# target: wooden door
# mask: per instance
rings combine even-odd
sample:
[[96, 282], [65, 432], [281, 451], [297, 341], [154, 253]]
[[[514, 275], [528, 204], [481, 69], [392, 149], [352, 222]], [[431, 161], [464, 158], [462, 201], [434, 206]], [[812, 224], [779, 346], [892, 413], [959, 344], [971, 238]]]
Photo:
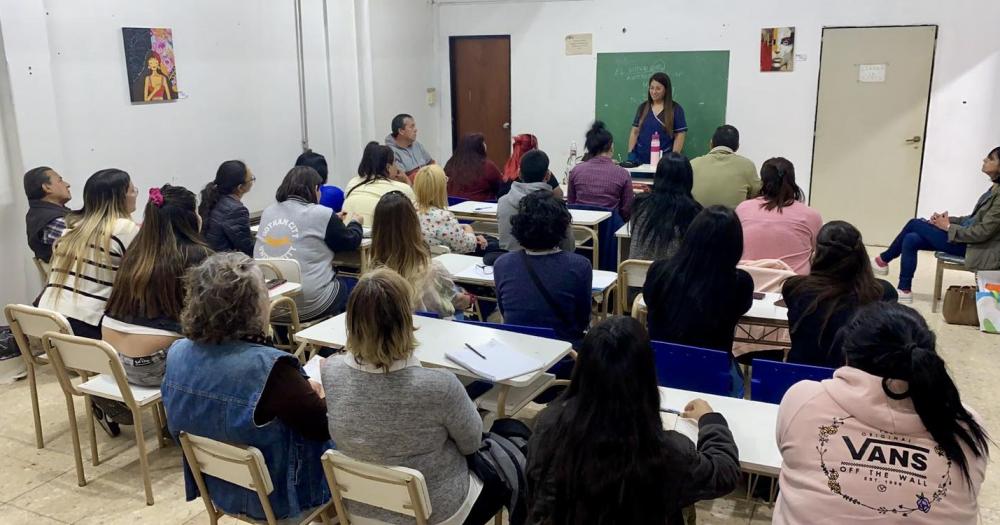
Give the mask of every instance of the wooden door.
[[810, 204], [820, 212], [824, 220], [845, 220], [857, 226], [868, 245], [888, 245], [903, 224], [916, 213], [924, 144], [924, 140], [937, 31], [937, 25], [902, 27], [826, 28], [823, 32], [812, 176], [810, 187]]
[[482, 36], [450, 37], [452, 127], [452, 148], [456, 145], [460, 137], [469, 133], [482, 133], [485, 137], [488, 157], [502, 170], [511, 152], [510, 36]]

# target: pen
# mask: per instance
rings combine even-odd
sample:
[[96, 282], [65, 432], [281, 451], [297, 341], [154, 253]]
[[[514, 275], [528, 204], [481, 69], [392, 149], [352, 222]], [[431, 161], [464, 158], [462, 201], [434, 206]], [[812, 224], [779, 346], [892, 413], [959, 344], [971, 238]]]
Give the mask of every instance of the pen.
[[668, 413], [675, 414], [679, 416], [682, 414], [678, 411], [673, 409], [667, 408], [660, 408], [659, 410], [662, 412]]
[[464, 345], [478, 356], [485, 360], [487, 358], [486, 357], [470, 345], [467, 343]]
[[474, 208], [474, 211], [483, 211], [492, 209], [491, 205], [486, 207], [482, 207]]

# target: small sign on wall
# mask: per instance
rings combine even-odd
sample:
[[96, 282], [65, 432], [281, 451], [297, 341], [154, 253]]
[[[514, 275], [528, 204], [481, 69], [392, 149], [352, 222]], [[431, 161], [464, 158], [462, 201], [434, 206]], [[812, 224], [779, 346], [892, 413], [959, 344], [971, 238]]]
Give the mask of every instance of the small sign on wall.
[[565, 52], [566, 56], [583, 55], [589, 55], [593, 54], [593, 33], [584, 33], [582, 34], [570, 34], [565, 37]]
[[861, 64], [859, 67], [858, 81], [862, 83], [884, 83], [886, 80], [886, 72], [887, 64]]

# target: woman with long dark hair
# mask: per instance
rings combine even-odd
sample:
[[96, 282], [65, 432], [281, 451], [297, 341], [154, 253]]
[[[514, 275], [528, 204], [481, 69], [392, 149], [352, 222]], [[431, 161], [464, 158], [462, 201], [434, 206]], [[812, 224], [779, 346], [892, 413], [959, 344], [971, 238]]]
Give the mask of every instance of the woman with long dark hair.
[[481, 133], [466, 134], [460, 139], [452, 157], [447, 162], [444, 168], [448, 178], [447, 190], [449, 195], [475, 201], [493, 201], [497, 199], [497, 194], [504, 177], [497, 165], [487, 158], [485, 138]]
[[201, 193], [201, 203], [198, 208], [198, 212], [202, 219], [202, 232], [208, 245], [215, 251], [239, 251], [251, 257], [255, 240], [250, 228], [249, 211], [240, 199], [252, 189], [256, 179], [245, 163], [239, 160], [224, 161], [219, 167], [214, 180], [204, 187]]
[[817, 234], [822, 224], [822, 218], [818, 212], [804, 204], [804, 195], [800, 187], [796, 184], [794, 166], [786, 159], [778, 157], [767, 160], [761, 167], [762, 187], [760, 197], [743, 202], [735, 208], [744, 229], [744, 260], [778, 259], [784, 261], [794, 272], [804, 275], [809, 273], [811, 256], [814, 249]]
[[897, 287], [901, 303], [912, 303], [912, 280], [916, 270], [918, 252], [922, 250], [940, 251], [956, 256], [964, 257], [964, 267], [974, 271], [1000, 269], [1000, 147], [996, 147], [984, 158], [981, 170], [990, 180], [992, 185], [979, 199], [970, 215], [951, 217], [947, 212], [935, 213], [928, 219], [911, 219], [887, 249], [874, 259], [874, 268], [877, 275], [888, 275], [888, 264], [897, 257], [901, 257], [900, 275]]
[[788, 308], [788, 319], [791, 330], [792, 347], [788, 355], [789, 362], [836, 368], [844, 364], [844, 356], [836, 335], [859, 307], [878, 301], [895, 301], [897, 296], [893, 286], [885, 281], [874, 277], [861, 234], [853, 225], [843, 221], [832, 221], [820, 228], [810, 275], [793, 277], [784, 283], [782, 293]]
[[567, 204], [581, 204], [617, 210], [622, 219], [626, 221], [630, 218], [634, 194], [631, 176], [627, 170], [615, 164], [612, 158], [614, 151], [614, 138], [601, 121], [595, 121], [586, 135], [585, 147], [587, 151], [584, 162], [574, 167], [569, 174]]
[[681, 105], [674, 101], [672, 85], [670, 77], [661, 71], [652, 75], [648, 82], [647, 100], [638, 106], [632, 126], [628, 144], [629, 160], [642, 164], [648, 164], [650, 160], [650, 148], [654, 135], [658, 136], [660, 151], [665, 153], [672, 152], [680, 153], [683, 149], [687, 128], [685, 113]]
[[861, 308], [841, 332], [847, 365], [835, 371], [833, 378], [822, 382], [802, 381], [790, 387], [778, 410], [777, 439], [783, 460], [779, 480], [781, 489], [774, 511], [773, 524], [816, 523], [819, 515], [842, 523], [905, 523], [917, 525], [978, 523], [978, 497], [988, 461], [988, 437], [977, 414], [962, 403], [961, 396], [936, 349], [935, 336], [919, 313], [902, 305], [874, 303]]
[[700, 500], [719, 497], [733, 491], [739, 479], [738, 452], [725, 419], [700, 398], [690, 401], [681, 417], [694, 419], [699, 425], [698, 444], [678, 432], [663, 429], [653, 355], [646, 333], [638, 322], [628, 317], [612, 317], [591, 329], [580, 348], [571, 383], [564, 394], [539, 414], [529, 446], [527, 467], [529, 523], [557, 525], [582, 524], [602, 524], [658, 525], [683, 523], [681, 509]]
[[392, 191], [400, 191], [412, 201], [416, 200], [415, 195], [409, 183], [404, 181], [408, 180], [396, 164], [393, 149], [373, 141], [367, 144], [358, 168], [358, 175], [354, 177], [347, 183], [343, 211], [359, 215], [362, 219], [363, 224], [369, 227], [373, 227], [374, 210], [382, 196]]
[[652, 192], [637, 198], [633, 208], [631, 234], [630, 258], [646, 260], [663, 260], [672, 257], [676, 252], [685, 233], [697, 214], [703, 209], [692, 197], [693, 175], [691, 166], [687, 158], [680, 154], [670, 153], [662, 158], [657, 166]]

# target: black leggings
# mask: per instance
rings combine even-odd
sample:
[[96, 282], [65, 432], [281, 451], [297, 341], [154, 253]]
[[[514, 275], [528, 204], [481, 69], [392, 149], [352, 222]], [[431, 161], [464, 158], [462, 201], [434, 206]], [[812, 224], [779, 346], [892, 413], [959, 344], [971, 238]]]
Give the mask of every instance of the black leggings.
[[510, 490], [497, 475], [494, 474], [482, 476], [487, 479], [482, 479], [483, 487], [470, 512], [464, 522], [465, 525], [485, 525], [491, 522], [496, 514], [501, 511], [510, 498]]

